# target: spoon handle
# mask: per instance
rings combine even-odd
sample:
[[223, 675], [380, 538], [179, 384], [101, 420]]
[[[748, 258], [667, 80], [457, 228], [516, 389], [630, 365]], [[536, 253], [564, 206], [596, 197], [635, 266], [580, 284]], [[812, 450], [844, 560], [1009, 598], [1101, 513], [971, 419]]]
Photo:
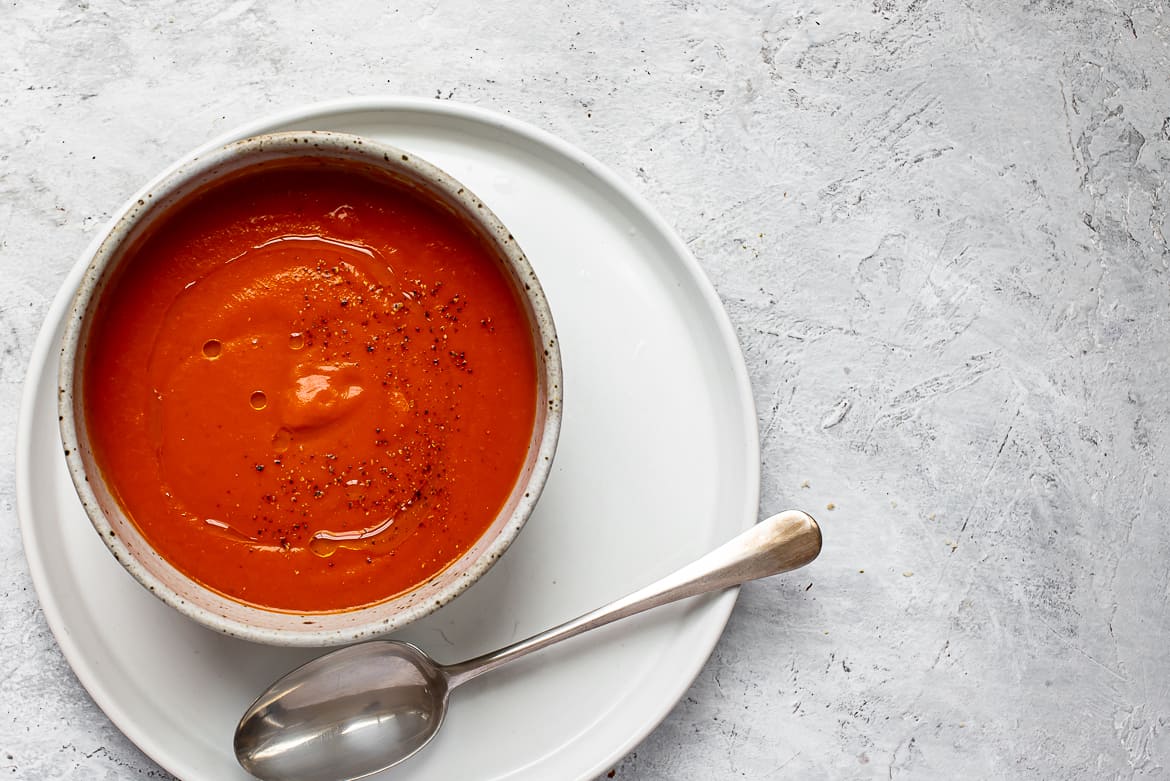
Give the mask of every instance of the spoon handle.
[[496, 651], [456, 664], [445, 666], [449, 687], [453, 688], [484, 673], [562, 640], [646, 610], [686, 598], [799, 568], [815, 559], [821, 549], [822, 539], [819, 527], [812, 517], [802, 511], [788, 510], [766, 519], [701, 558], [654, 583], [613, 602], [555, 627]]

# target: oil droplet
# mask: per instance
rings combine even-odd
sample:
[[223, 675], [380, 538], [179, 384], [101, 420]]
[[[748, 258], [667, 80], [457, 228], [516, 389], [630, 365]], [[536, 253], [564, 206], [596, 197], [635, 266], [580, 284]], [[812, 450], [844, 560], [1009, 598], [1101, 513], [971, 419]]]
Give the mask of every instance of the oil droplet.
[[243, 533], [224, 521], [212, 518], [205, 518], [204, 522], [207, 526], [212, 527], [228, 536], [241, 540], [255, 542], [257, 538], [251, 537]]
[[263, 410], [267, 405], [267, 399], [266, 395], [263, 391], [257, 390], [250, 396], [250, 404], [254, 410]]
[[309, 550], [315, 555], [321, 558], [329, 558], [335, 553], [340, 546], [340, 544], [329, 539], [315, 536], [310, 539], [309, 546]]
[[291, 444], [292, 438], [292, 433], [287, 429], [282, 427], [277, 430], [272, 439], [272, 443], [274, 450], [278, 453], [282, 453], [288, 450]]
[[222, 351], [222, 343], [217, 339], [210, 339], [203, 344], [202, 351], [205, 357], [212, 360], [218, 358]]
[[345, 494], [348, 499], [353, 500], [361, 498], [363, 494], [363, 488], [358, 479], [351, 479], [345, 483]]
[[356, 551], [368, 549], [374, 539], [390, 530], [394, 521], [394, 517], [390, 517], [381, 523], [371, 527], [350, 531], [335, 532], [324, 530], [316, 532], [310, 539], [309, 548], [312, 553], [323, 558], [327, 558], [333, 555], [337, 550], [342, 548]]
[[305, 344], [305, 338], [304, 333], [299, 331], [290, 333], [289, 338], [289, 347], [293, 350], [299, 350], [303, 348]]

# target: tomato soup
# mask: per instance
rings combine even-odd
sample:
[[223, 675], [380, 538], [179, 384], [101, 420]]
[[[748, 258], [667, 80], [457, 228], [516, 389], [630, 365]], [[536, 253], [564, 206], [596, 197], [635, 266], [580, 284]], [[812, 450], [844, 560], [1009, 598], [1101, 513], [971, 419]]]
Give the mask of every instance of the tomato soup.
[[461, 220], [412, 191], [335, 162], [302, 161], [240, 176], [180, 203], [134, 250], [101, 298], [90, 333], [82, 396], [94, 456], [121, 507], [154, 548], [185, 575], [234, 600], [284, 612], [331, 612], [377, 603], [416, 587], [451, 565], [483, 535], [508, 500], [525, 462], [535, 425], [538, 381], [534, 340], [523, 300], [510, 282], [502, 260]]

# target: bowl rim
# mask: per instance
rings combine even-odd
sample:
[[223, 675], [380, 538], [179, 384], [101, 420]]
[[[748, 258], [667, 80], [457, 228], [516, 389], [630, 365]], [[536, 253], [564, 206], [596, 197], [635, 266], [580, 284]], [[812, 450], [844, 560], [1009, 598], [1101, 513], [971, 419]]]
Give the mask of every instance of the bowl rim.
[[[429, 615], [465, 591], [505, 553], [531, 515], [549, 477], [562, 423], [563, 373], [559, 339], [545, 293], [526, 255], [498, 216], [466, 186], [431, 162], [399, 147], [359, 135], [329, 131], [285, 131], [248, 136], [192, 156], [170, 167], [141, 194], [126, 202], [88, 253], [85, 270], [69, 305], [64, 334], [59, 348], [58, 407], [60, 437], [70, 477], [93, 528], [119, 563], [147, 590], [188, 618], [223, 634], [269, 645], [311, 647], [339, 645], [381, 635]], [[103, 293], [102, 284], [146, 223], [166, 215], [179, 202], [226, 177], [267, 160], [327, 159], [370, 164], [426, 194], [445, 208], [453, 208], [484, 238], [489, 239], [529, 310], [538, 381], [536, 420], [527, 458], [504, 509], [513, 507], [507, 519], [468, 565], [425, 600], [414, 601], [386, 616], [392, 605], [453, 573], [485, 537], [437, 574], [407, 591], [379, 602], [347, 610], [305, 613], [268, 609], [227, 597], [182, 573], [152, 547], [128, 516], [125, 521], [145, 550], [210, 602], [229, 603], [235, 611], [268, 618], [283, 616], [286, 628], [262, 627], [221, 614], [182, 596], [145, 565], [112, 525], [101, 505], [82, 451], [89, 449], [78, 385], [83, 376], [84, 342], [93, 309]], [[347, 625], [321, 627], [332, 616], [348, 617]]]

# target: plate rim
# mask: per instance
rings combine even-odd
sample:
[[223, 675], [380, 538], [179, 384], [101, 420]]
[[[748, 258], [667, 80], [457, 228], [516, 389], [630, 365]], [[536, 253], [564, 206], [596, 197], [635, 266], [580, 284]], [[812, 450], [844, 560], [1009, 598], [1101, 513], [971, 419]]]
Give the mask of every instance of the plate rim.
[[[94, 251], [123, 210], [184, 162], [232, 141], [290, 123], [320, 120], [333, 115], [380, 112], [437, 114], [449, 119], [469, 121], [500, 130], [547, 148], [561, 158], [578, 164], [590, 175], [633, 205], [661, 236], [692, 278], [716, 327], [717, 334], [733, 369], [731, 381], [744, 414], [742, 421], [747, 470], [743, 478], [746, 507], [751, 508], [751, 518], [744, 518], [744, 528], [758, 521], [761, 474], [758, 416], [743, 352], [727, 312], [712, 283], [678, 233], [638, 191], [591, 155], [549, 131], [513, 117], [476, 105], [440, 99], [403, 96], [367, 95], [312, 102], [269, 114], [233, 127], [177, 157], [126, 199], [73, 262], [47, 310], [33, 347], [23, 382], [18, 418], [15, 454], [16, 508], [26, 562], [40, 607], [62, 653], [75, 676], [104, 714], [137, 748], [166, 771], [184, 779], [191, 770], [182, 759], [160, 745], [125, 712], [105, 686], [81, 647], [73, 638], [51, 584], [40, 545], [34, 522], [31, 473], [34, 413], [46, 371], [55, 351], [57, 332]], [[725, 629], [739, 591], [737, 587], [711, 597], [707, 630], [701, 637], [707, 650], [681, 671], [669, 696], [661, 697], [652, 714], [615, 749], [596, 759], [580, 778], [592, 778], [620, 760], [652, 733], [681, 700], [709, 659]]]

